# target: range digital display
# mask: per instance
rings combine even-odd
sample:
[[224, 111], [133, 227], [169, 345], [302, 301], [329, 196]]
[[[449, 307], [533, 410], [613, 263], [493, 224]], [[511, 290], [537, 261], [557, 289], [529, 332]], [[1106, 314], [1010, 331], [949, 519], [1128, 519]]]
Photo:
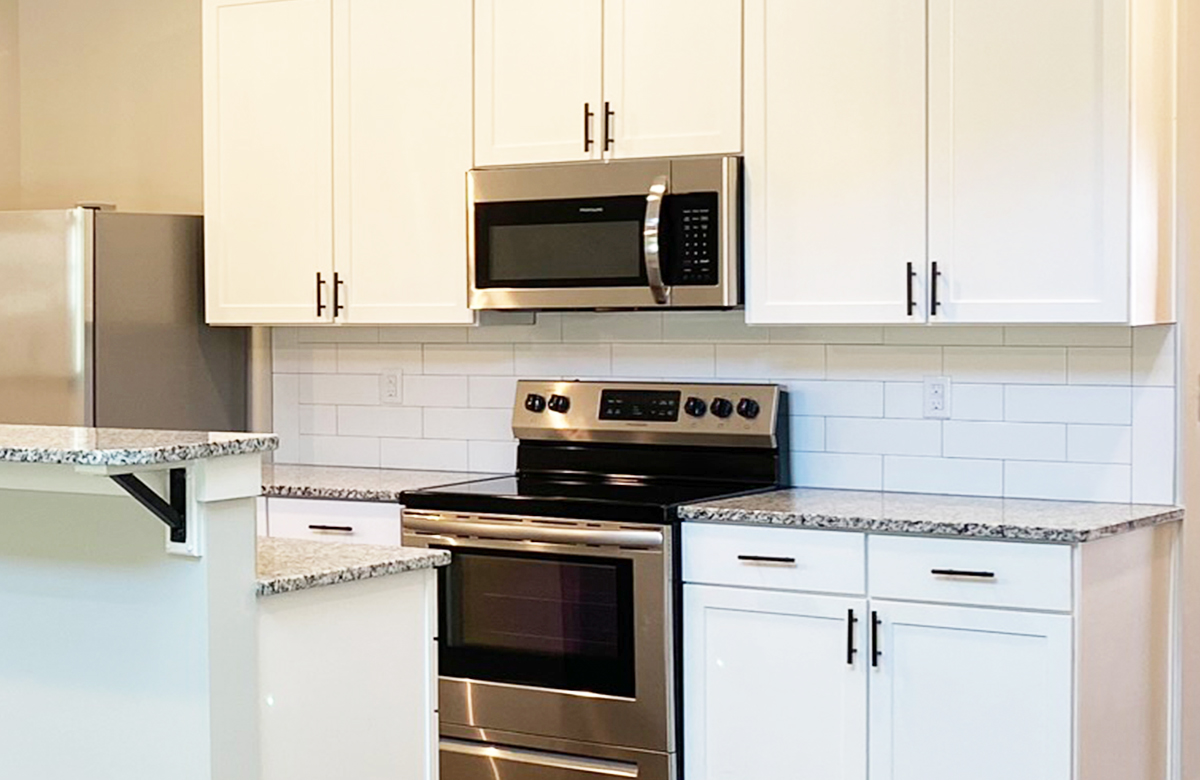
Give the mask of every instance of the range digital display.
[[601, 396], [599, 419], [605, 420], [668, 422], [676, 422], [679, 418], [681, 395], [680, 391], [610, 390], [603, 390]]

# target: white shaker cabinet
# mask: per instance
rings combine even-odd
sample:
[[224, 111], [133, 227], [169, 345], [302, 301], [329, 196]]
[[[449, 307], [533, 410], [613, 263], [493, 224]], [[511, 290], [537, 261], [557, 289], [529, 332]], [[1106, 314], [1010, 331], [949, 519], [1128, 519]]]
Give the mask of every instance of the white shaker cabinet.
[[332, 34], [331, 0], [206, 0], [203, 8], [206, 306], [210, 324], [308, 324], [332, 321], [332, 308], [317, 309], [317, 289], [322, 286], [326, 296], [333, 281], [332, 140], [331, 46]]
[[748, 778], [820, 778], [824, 780], [860, 780], [866, 776], [867, 693], [862, 642], [866, 600], [724, 587], [690, 586], [685, 588], [685, 764], [688, 780], [744, 780]]
[[[926, 264], [925, 10], [923, 0], [870, 0], [850, 4], [836, 0], [748, 0], [746, 14], [747, 320], [752, 323], [896, 323], [925, 321], [924, 297], [920, 294]], [[912, 283], [914, 307], [907, 306], [908, 284]]]
[[465, 175], [471, 164], [471, 0], [426, 3], [415, 0], [204, 0], [204, 52], [207, 318], [211, 324], [432, 324], [473, 322], [466, 300]]
[[947, 0], [846, 3], [835, 0], [746, 0], [747, 319], [753, 323], [1147, 323], [1172, 321], [1172, 90], [1169, 0], [1016, 0], [997, 4]]
[[741, 152], [742, 146], [742, 0], [713, 0], [700, 4], [686, 0], [475, 0], [475, 165], [481, 166]]

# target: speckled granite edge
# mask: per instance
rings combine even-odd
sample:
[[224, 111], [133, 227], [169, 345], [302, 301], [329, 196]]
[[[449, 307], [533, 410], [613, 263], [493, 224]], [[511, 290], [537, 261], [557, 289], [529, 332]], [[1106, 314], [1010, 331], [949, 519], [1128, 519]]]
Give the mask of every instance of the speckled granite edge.
[[295, 498], [396, 503], [400, 501], [401, 494], [406, 491], [489, 478], [497, 475], [486, 473], [330, 467], [279, 464], [264, 468], [263, 483], [263, 495], [270, 498]]
[[217, 434], [186, 432], [44, 427], [40, 426], [0, 426], [0, 462], [38, 464], [92, 466], [144, 466], [268, 452], [278, 449], [279, 439], [273, 434]]
[[419, 548], [389, 547], [268, 538], [259, 538], [257, 596], [270, 596], [400, 574], [405, 572], [435, 568], [450, 564], [451, 555], [448, 551]]
[[1183, 520], [1184, 510], [1170, 507], [1159, 514], [1145, 516], [1092, 529], [1068, 529], [1043, 526], [940, 521], [936, 522], [885, 518], [873, 518], [712, 508], [699, 506], [680, 508], [680, 517], [687, 521], [790, 526], [820, 530], [837, 530], [881, 533], [1066, 543], [1084, 543], [1155, 525]]
[[383, 503], [398, 503], [401, 491], [384, 489], [340, 488], [294, 485], [264, 484], [262, 496], [270, 498], [289, 498], [357, 501]]

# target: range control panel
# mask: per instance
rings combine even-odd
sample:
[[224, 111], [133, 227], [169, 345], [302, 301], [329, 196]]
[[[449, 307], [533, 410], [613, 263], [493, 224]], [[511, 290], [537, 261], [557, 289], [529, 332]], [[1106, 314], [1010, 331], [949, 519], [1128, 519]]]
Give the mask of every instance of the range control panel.
[[512, 430], [521, 439], [687, 444], [721, 446], [776, 446], [784, 395], [778, 385], [760, 384], [747, 385], [715, 384], [629, 383], [524, 380], [518, 383]]

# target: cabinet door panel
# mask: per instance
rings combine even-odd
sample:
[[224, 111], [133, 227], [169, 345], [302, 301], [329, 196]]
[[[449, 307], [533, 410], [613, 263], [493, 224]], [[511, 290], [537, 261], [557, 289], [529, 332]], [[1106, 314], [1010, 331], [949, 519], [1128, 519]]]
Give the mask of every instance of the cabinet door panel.
[[1129, 105], [1125, 0], [1013, 0], [999, 4], [948, 0], [930, 0], [929, 87], [930, 260], [940, 265], [938, 320], [960, 322], [1125, 322], [1128, 315], [1128, 211]]
[[[880, 323], [925, 321], [923, 285], [926, 251], [925, 3], [921, 0], [871, 0], [849, 3], [838, 0], [748, 0], [746, 65], [747, 285], [747, 321], [754, 323]], [[919, 303], [909, 315], [907, 263], [914, 264], [913, 297]]]
[[610, 125], [613, 146], [609, 151], [614, 157], [642, 157], [703, 154], [738, 153], [742, 148], [742, 0], [711, 0], [699, 6], [692, 0], [605, 0], [604, 75], [604, 98], [615, 112]]
[[331, 0], [275, 0], [271, 2], [236, 0], [207, 0], [204, 6], [205, 203], [206, 217], [206, 305], [208, 322], [224, 324], [280, 324], [330, 321], [332, 307], [317, 313], [317, 272], [325, 279], [325, 303], [329, 303], [333, 258], [332, 233], [332, 181]]
[[344, 283], [339, 292], [339, 322], [351, 324], [468, 323], [474, 319], [467, 306], [466, 173], [472, 162], [472, 0], [440, 0], [434, 3], [399, 3], [394, 0], [335, 0], [335, 222], [336, 270]]
[[958, 780], [967, 776], [976, 780], [1064, 780], [1072, 776], [1072, 617], [1066, 616], [871, 601], [880, 618], [880, 665], [872, 669], [870, 685], [870, 776], [876, 780]]
[[490, 165], [599, 159], [601, 143], [594, 142], [589, 150], [584, 149], [585, 102], [594, 114], [589, 131], [595, 141], [601, 116], [602, 0], [475, 0], [475, 165]]
[[[744, 780], [748, 778], [821, 778], [825, 780], [862, 780], [866, 775], [866, 653], [863, 647], [865, 602], [861, 600], [720, 587], [686, 585], [685, 590], [684, 688], [684, 766], [687, 780]], [[854, 625], [857, 652], [853, 664], [847, 663], [848, 611], [853, 609], [860, 622]]]

